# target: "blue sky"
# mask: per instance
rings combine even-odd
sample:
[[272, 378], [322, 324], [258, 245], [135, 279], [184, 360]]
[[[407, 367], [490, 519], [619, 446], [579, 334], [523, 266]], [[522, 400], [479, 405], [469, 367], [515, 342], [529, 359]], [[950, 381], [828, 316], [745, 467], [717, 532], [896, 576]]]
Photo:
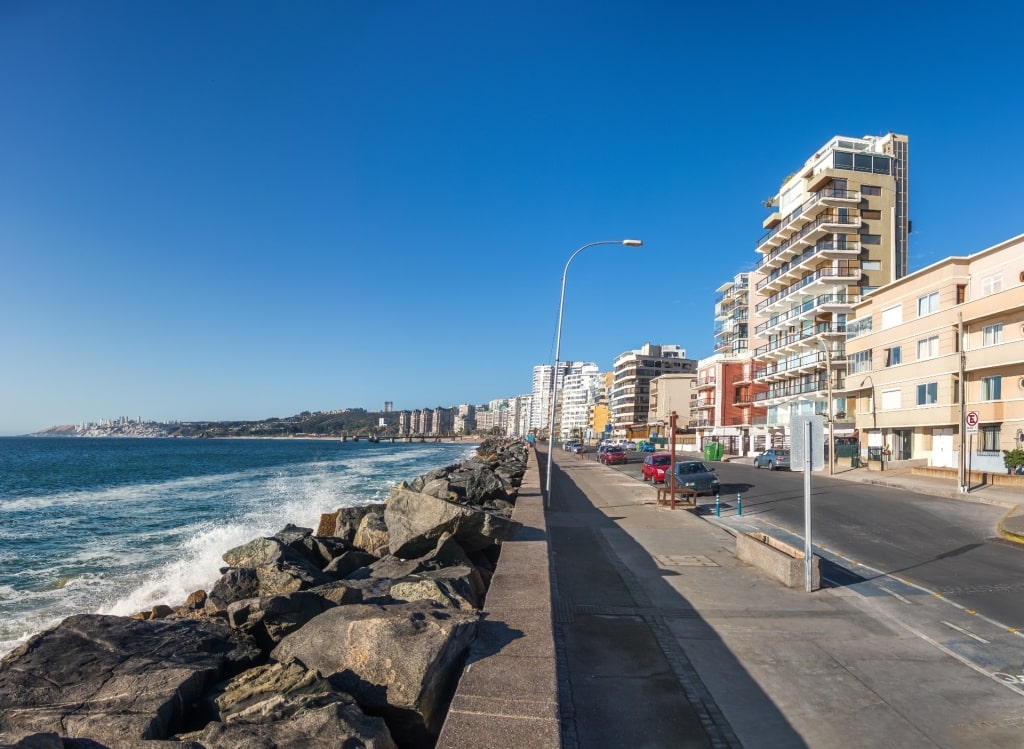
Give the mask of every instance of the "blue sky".
[[873, 8], [802, 3], [546, 2], [45, 2], [5, 0], [0, 15], [0, 435], [123, 415], [158, 420], [255, 419], [343, 407], [408, 408], [474, 403], [529, 392], [532, 366], [553, 360], [561, 273], [569, 254], [587, 242], [638, 237], [644, 248], [592, 247], [574, 260], [568, 277], [561, 357], [610, 365], [616, 355], [646, 342], [679, 344], [695, 359], [712, 353], [715, 287], [756, 263], [764, 200], [830, 136], [900, 132], [910, 135], [911, 270], [1021, 234], [1024, 136], [1019, 32], [1024, 14], [1017, 3], [905, 3]]

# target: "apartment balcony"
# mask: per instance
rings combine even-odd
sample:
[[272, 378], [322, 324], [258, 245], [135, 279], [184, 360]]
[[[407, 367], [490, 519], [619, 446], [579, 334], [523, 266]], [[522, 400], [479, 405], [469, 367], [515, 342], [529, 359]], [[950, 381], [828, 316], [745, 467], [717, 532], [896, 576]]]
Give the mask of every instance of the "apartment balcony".
[[824, 377], [814, 381], [801, 383], [781, 384], [771, 387], [766, 392], [754, 394], [754, 404], [759, 405], [777, 405], [806, 396], [819, 393], [827, 392], [827, 383]]
[[714, 389], [717, 384], [717, 378], [713, 377], [712, 378], [700, 379], [696, 380], [696, 386], [698, 390]]
[[755, 309], [756, 313], [761, 315], [770, 314], [772, 309], [786, 302], [787, 297], [799, 291], [806, 295], [834, 286], [844, 286], [855, 285], [863, 273], [859, 267], [831, 267], [819, 269], [806, 275], [757, 305]]
[[753, 396], [748, 388], [743, 388], [741, 391], [735, 394], [733, 400], [733, 406], [743, 408], [752, 406], [753, 402]]
[[734, 385], [746, 385], [752, 383], [752, 378], [748, 370], [734, 376], [732, 381]]
[[819, 191], [822, 203], [831, 206], [853, 206], [858, 205], [862, 197], [860, 191], [834, 188], [826, 188]]
[[809, 330], [797, 332], [780, 337], [770, 343], [756, 349], [753, 353], [755, 359], [776, 359], [784, 357], [798, 348], [805, 348], [811, 343], [810, 339], [820, 336], [825, 337], [845, 337], [846, 324], [841, 323], [819, 323]]
[[713, 410], [716, 406], [716, 402], [712, 401], [706, 402], [699, 401], [692, 406], [692, 411], [708, 411]]
[[801, 304], [775, 316], [755, 328], [756, 337], [767, 337], [767, 331], [782, 325], [792, 325], [796, 320], [808, 317], [808, 313], [827, 307], [834, 312], [849, 312], [853, 306], [860, 302], [861, 296], [842, 293], [824, 294], [806, 301]]
[[812, 245], [819, 239], [833, 232], [845, 234], [856, 233], [855, 228], [861, 225], [860, 216], [828, 212], [820, 215], [787, 238], [780, 242], [775, 242], [783, 232], [776, 232], [771, 243], [758, 248], [765, 255], [757, 265], [758, 270], [768, 270], [790, 259]]

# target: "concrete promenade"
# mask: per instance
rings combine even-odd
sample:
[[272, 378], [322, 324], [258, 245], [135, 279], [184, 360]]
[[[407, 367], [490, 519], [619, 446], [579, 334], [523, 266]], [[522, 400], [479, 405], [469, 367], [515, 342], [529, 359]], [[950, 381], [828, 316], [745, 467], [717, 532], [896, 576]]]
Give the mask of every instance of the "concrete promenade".
[[[887, 613], [886, 604], [844, 586], [809, 593], [785, 588], [736, 558], [731, 529], [691, 511], [657, 507], [650, 487], [612, 468], [556, 451], [552, 499], [546, 511], [538, 480], [546, 468], [544, 451], [537, 453], [515, 513], [526, 525], [518, 538], [505, 545], [487, 602], [487, 623], [458, 689], [439, 745], [449, 747], [781, 747], [1024, 747], [1024, 691], [972, 668]], [[850, 479], [909, 483], [905, 488], [940, 494], [940, 486], [893, 472], [884, 477], [853, 470]], [[1016, 490], [982, 489], [970, 499], [1006, 505], [1012, 526]], [[1024, 673], [1024, 642], [1021, 638], [1021, 666]]]

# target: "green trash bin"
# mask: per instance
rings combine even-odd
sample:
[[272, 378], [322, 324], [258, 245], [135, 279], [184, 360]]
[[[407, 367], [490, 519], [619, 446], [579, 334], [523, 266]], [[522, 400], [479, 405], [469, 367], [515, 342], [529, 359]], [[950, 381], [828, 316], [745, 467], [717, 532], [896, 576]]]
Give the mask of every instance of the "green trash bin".
[[724, 453], [724, 444], [715, 442], [717, 443], [712, 443], [712, 455], [711, 459], [719, 462], [722, 458]]
[[714, 443], [705, 443], [703, 450], [703, 458], [706, 460], [712, 460], [711, 453], [712, 455], [712, 450]]

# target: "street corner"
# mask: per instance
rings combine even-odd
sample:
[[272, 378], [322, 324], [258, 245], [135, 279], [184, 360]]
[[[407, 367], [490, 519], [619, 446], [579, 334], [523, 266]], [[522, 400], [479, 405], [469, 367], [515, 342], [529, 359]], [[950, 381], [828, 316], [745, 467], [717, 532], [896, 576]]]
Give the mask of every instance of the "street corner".
[[1024, 509], [1019, 504], [1006, 512], [999, 521], [997, 528], [999, 536], [1004, 539], [1019, 544], [1024, 545]]

